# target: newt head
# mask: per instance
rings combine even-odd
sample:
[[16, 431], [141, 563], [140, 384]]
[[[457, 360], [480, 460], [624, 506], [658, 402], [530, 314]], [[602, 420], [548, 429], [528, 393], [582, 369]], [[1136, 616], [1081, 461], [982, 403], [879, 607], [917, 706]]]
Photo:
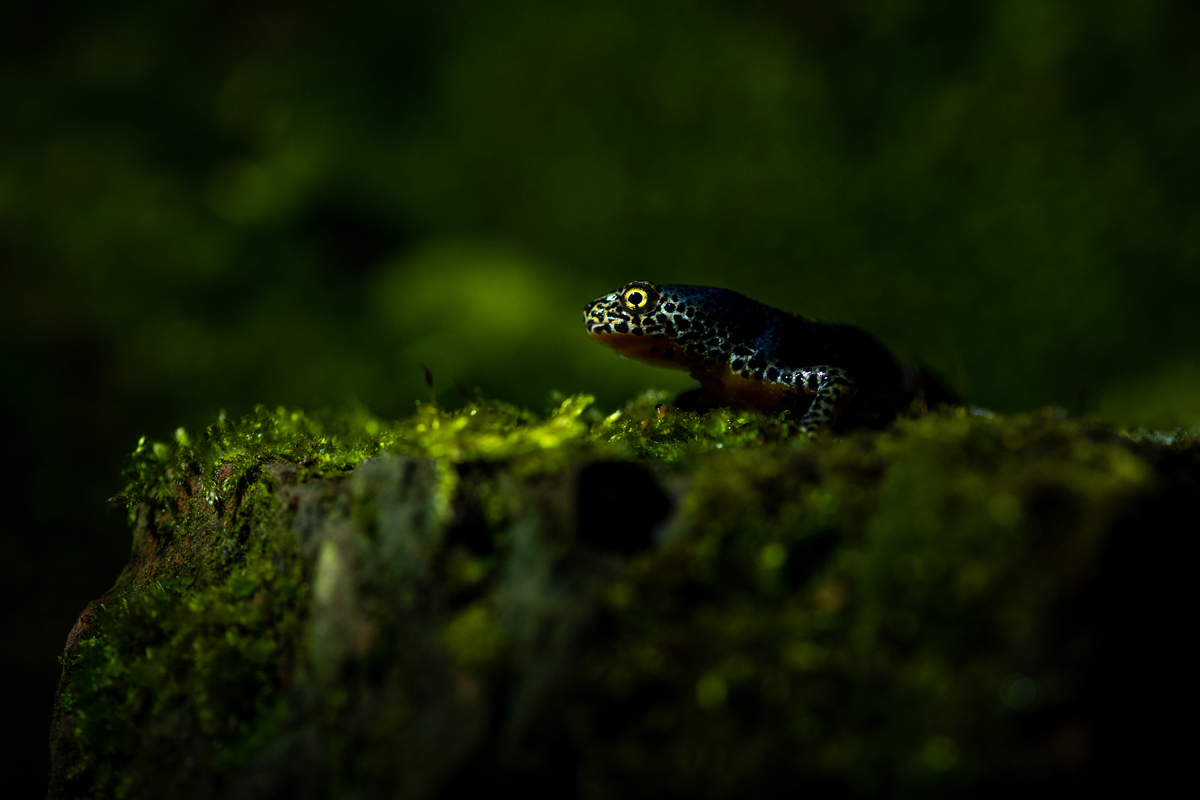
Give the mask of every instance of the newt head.
[[589, 336], [599, 339], [605, 334], [631, 334], [637, 336], [644, 335], [643, 318], [654, 314], [662, 294], [660, 287], [648, 281], [633, 281], [618, 291], [593, 300], [585, 306], [584, 319]]
[[648, 281], [633, 281], [618, 291], [593, 300], [585, 306], [584, 321], [588, 336], [625, 357], [658, 366], [684, 370], [688, 369], [682, 349], [675, 346], [672, 330], [668, 331], [667, 326], [677, 305], [669, 296], [665, 296], [663, 287]]

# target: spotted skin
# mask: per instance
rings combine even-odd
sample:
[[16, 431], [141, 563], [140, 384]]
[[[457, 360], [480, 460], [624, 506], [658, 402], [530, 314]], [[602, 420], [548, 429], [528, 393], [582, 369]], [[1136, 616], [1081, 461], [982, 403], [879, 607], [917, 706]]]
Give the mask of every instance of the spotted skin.
[[848, 410], [855, 425], [889, 421], [912, 394], [908, 374], [883, 346], [868, 334], [852, 326], [819, 323], [763, 305], [733, 291], [711, 287], [633, 281], [620, 290], [593, 300], [585, 306], [584, 319], [588, 335], [623, 356], [659, 366], [684, 370], [701, 383], [701, 406], [753, 408], [771, 412], [789, 409], [800, 414], [799, 428], [809, 434], [831, 427]]

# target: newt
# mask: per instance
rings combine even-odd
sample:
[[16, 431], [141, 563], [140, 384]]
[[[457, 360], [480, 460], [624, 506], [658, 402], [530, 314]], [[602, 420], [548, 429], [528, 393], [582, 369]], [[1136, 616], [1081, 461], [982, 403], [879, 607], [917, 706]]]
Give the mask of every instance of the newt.
[[[588, 336], [625, 357], [662, 367], [683, 370], [700, 382], [700, 389], [680, 395], [675, 404], [686, 411], [727, 406], [776, 413], [786, 409], [799, 417], [798, 427], [808, 435], [831, 427], [882, 426], [910, 407], [919, 393], [922, 400], [949, 393], [918, 369], [901, 364], [888, 349], [867, 332], [850, 325], [820, 322], [764, 305], [734, 291], [714, 287], [632, 281], [619, 290], [588, 302], [583, 315]], [[926, 386], [937, 390], [926, 394]]]

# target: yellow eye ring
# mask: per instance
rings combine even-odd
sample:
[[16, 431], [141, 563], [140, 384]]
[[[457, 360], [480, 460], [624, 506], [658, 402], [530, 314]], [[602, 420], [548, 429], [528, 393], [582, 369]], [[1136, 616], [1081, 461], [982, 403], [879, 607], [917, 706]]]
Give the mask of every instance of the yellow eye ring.
[[626, 305], [632, 310], [640, 309], [645, 307], [649, 301], [649, 296], [646, 290], [638, 287], [634, 287], [626, 290], [623, 295], [623, 299]]

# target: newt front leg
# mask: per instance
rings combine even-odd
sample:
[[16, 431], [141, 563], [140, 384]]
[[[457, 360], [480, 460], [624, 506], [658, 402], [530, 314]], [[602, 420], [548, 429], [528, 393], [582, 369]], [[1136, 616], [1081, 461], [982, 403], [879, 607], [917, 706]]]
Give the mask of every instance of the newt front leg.
[[832, 426], [842, 409], [855, 393], [855, 382], [840, 368], [829, 366], [819, 366], [797, 372], [796, 386], [807, 395], [813, 395], [813, 399], [807, 411], [800, 419], [799, 426], [803, 433], [810, 434]]

